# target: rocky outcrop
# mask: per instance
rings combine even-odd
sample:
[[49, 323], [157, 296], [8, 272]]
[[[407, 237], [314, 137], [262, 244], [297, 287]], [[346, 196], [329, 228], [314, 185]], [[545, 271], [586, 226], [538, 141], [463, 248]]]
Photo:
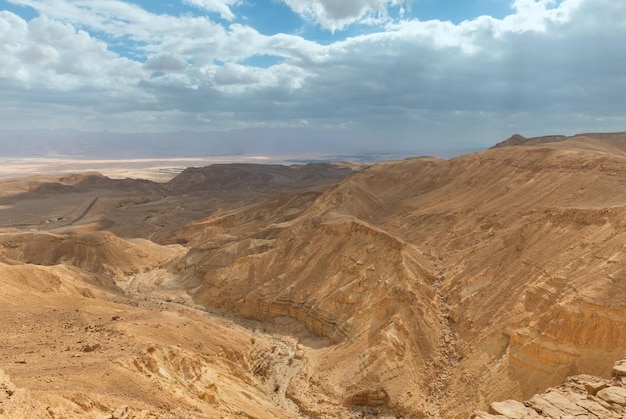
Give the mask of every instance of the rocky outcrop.
[[384, 406], [389, 403], [389, 398], [386, 392], [382, 389], [375, 390], [366, 390], [358, 392], [350, 396], [345, 402], [350, 405], [375, 407]]
[[535, 395], [524, 403], [513, 400], [490, 403], [488, 412], [482, 411], [476, 411], [471, 415], [471, 419], [481, 419], [498, 418], [503, 419], [544, 418], [588, 418], [592, 419], [623, 418], [626, 414], [626, 375], [623, 370], [626, 365], [626, 359], [614, 363], [613, 378], [609, 380], [587, 375], [580, 375], [571, 377], [561, 386], [549, 389], [545, 393]]
[[25, 389], [17, 387], [11, 380], [9, 376], [2, 370], [0, 370], [0, 418], [13, 418], [18, 419], [37, 418], [50, 417], [49, 412], [40, 403], [33, 399], [29, 391]]

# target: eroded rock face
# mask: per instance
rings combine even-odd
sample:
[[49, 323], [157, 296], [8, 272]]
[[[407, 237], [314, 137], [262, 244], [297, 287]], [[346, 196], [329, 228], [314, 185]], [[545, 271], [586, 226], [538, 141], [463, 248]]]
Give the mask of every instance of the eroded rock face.
[[[470, 415], [472, 419], [506, 418], [510, 419], [535, 418], [545, 417], [552, 418], [563, 418], [567, 417], [600, 419], [611, 418], [623, 418], [626, 413], [626, 379], [619, 375], [614, 375], [612, 381], [596, 377], [583, 375], [568, 378], [567, 382], [559, 387], [553, 388], [542, 394], [537, 394], [524, 403], [512, 400], [493, 402], [489, 405], [489, 412], [477, 411]], [[614, 370], [626, 364], [626, 359], [615, 363]]]
[[[316, 375], [332, 377], [332, 382], [341, 382], [340, 386], [323, 387], [323, 393], [330, 393], [341, 403], [357, 406], [404, 406], [410, 411], [425, 389], [434, 378], [435, 370], [432, 366], [437, 355], [440, 332], [440, 320], [432, 301], [435, 295], [432, 284], [435, 279], [428, 261], [416, 248], [369, 225], [350, 218], [321, 218], [314, 222], [308, 217], [274, 229], [272, 240], [238, 240], [207, 254], [189, 270], [189, 274], [203, 280], [194, 295], [194, 301], [209, 306], [226, 308], [244, 317], [267, 321], [280, 317], [289, 317], [296, 320], [317, 336], [328, 339], [332, 345], [314, 366]], [[414, 395], [398, 394], [396, 389], [403, 387], [411, 383]], [[303, 377], [302, 388], [310, 387]], [[316, 413], [313, 405], [307, 410]], [[191, 259], [198, 257], [190, 252]]]
[[377, 390], [367, 390], [359, 392], [350, 396], [345, 402], [352, 405], [363, 406], [378, 407], [387, 405], [389, 402], [389, 398], [387, 394], [384, 390], [381, 389]]

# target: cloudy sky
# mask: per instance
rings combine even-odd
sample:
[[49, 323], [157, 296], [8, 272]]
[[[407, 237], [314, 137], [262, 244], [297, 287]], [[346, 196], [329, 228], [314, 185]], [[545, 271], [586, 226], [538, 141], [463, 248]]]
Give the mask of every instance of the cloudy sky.
[[211, 153], [234, 141], [242, 148], [266, 146], [264, 152], [329, 148], [328, 152], [355, 153], [382, 152], [422, 154], [444, 150], [455, 152], [489, 146], [515, 133], [526, 135], [626, 130], [626, 2], [619, 0], [128, 0], [0, 0], [0, 132], [24, 138], [47, 132], [48, 141], [53, 141], [55, 131], [91, 133], [84, 141], [99, 142], [98, 132], [157, 141], [191, 131], [193, 141], [212, 143]]

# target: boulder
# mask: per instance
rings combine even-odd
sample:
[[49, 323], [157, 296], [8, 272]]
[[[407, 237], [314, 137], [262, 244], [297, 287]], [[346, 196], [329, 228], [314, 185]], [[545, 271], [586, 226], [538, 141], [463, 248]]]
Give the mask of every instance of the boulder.
[[612, 404], [616, 404], [620, 406], [626, 407], [626, 388], [612, 386], [601, 390], [597, 393], [597, 397], [607, 402]]
[[490, 404], [489, 409], [489, 413], [497, 415], [501, 415], [508, 418], [512, 419], [533, 418], [537, 418], [541, 417], [536, 413], [536, 411], [526, 406], [522, 403], [518, 401], [512, 400], [508, 400], [500, 402], [494, 402]]
[[626, 377], [626, 359], [616, 362], [612, 370], [612, 376], [617, 377]]
[[529, 405], [544, 416], [559, 418], [565, 416], [576, 416], [589, 414], [586, 410], [576, 404], [566, 397], [556, 392], [550, 392], [543, 394], [533, 396], [529, 401]]

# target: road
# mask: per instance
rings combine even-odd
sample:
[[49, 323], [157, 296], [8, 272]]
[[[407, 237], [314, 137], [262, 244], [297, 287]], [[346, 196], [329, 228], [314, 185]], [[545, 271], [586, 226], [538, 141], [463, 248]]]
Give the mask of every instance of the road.
[[86, 208], [77, 218], [70, 222], [62, 226], [63, 227], [71, 226], [84, 218], [94, 206], [98, 200], [99, 198], [100, 197], [95, 197], [92, 201]]

